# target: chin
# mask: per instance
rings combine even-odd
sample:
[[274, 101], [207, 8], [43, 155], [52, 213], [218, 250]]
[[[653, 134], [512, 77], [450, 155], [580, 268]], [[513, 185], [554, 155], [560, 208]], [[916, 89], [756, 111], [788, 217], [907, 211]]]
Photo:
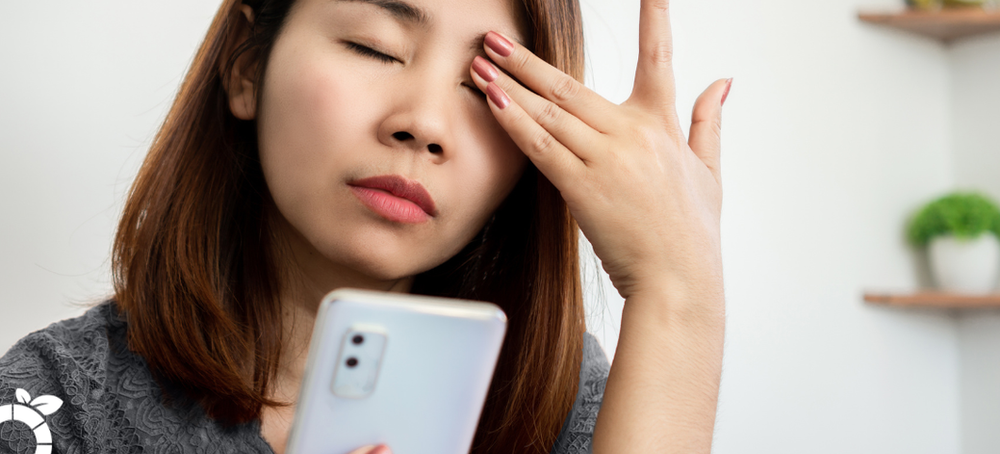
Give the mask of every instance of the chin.
[[347, 244], [341, 244], [328, 250], [329, 254], [323, 254], [334, 262], [365, 276], [381, 281], [393, 281], [414, 276], [429, 270], [445, 262], [461, 250], [461, 246], [451, 251], [433, 241], [407, 241], [407, 239], [397, 237], [387, 238], [373, 238], [369, 234], [355, 241], [351, 241]]

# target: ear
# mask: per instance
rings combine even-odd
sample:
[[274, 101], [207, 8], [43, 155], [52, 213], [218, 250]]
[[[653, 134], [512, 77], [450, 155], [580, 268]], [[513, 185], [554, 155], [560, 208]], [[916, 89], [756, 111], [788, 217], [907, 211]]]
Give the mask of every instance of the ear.
[[245, 52], [237, 58], [228, 74], [225, 73], [225, 64], [231, 56], [249, 37], [254, 18], [252, 9], [246, 5], [240, 5], [241, 15], [237, 15], [237, 22], [226, 49], [226, 56], [223, 60], [223, 66], [220, 70], [224, 88], [227, 94], [230, 109], [234, 116], [243, 120], [253, 120], [256, 116], [256, 62], [250, 60], [253, 56]]

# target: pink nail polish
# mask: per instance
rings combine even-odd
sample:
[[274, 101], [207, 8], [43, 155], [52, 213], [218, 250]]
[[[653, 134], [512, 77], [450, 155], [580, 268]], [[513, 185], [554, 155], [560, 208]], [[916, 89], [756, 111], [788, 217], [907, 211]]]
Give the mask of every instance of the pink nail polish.
[[485, 42], [488, 47], [502, 57], [506, 57], [510, 56], [513, 50], [513, 44], [505, 38], [499, 34], [491, 31], [485, 37]]
[[505, 108], [510, 104], [510, 99], [504, 91], [494, 83], [490, 82], [488, 85], [486, 90], [489, 98], [501, 109]]
[[498, 72], [490, 63], [480, 56], [475, 56], [472, 66], [475, 72], [487, 82], [492, 82], [498, 78]]
[[720, 105], [724, 105], [725, 102], [729, 94], [732, 85], [733, 79], [734, 78], [729, 78], [727, 81], [726, 87]]

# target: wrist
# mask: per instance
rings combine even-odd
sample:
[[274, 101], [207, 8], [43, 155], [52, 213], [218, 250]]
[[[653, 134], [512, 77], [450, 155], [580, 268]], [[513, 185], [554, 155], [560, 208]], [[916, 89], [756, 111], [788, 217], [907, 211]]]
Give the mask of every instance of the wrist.
[[719, 272], [705, 274], [698, 276], [681, 276], [665, 274], [636, 285], [633, 292], [626, 296], [623, 316], [630, 319], [634, 317], [660, 325], [674, 325], [679, 322], [694, 323], [701, 325], [723, 326], [725, 316], [725, 300], [722, 276]]
[[621, 296], [627, 300], [635, 296], [649, 295], [654, 297], [658, 295], [680, 293], [699, 294], [716, 290], [721, 293], [723, 279], [721, 250], [716, 246], [710, 247], [702, 247], [668, 251], [661, 254], [647, 254], [642, 257], [636, 257], [631, 260], [620, 260], [616, 263], [604, 265]]
[[701, 298], [714, 297], [721, 297], [723, 292], [723, 273], [720, 259], [716, 260], [705, 260], [700, 263], [687, 262], [681, 267], [675, 267], [664, 265], [636, 267], [641, 271], [633, 273], [631, 279], [622, 279], [622, 285], [620, 289], [621, 296], [627, 300], [634, 299], [654, 299], [666, 297], [670, 299], [684, 299], [689, 296]]

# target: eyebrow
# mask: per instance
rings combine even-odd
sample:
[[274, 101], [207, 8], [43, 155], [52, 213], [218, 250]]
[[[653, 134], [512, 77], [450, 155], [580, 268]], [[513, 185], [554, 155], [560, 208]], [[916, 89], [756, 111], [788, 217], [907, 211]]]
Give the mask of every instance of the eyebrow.
[[337, 0], [341, 2], [349, 2], [366, 3], [384, 9], [397, 19], [406, 22], [410, 22], [419, 25], [426, 25], [429, 21], [427, 13], [421, 9], [403, 1], [397, 0]]
[[[344, 3], [360, 3], [369, 4], [381, 8], [385, 10], [398, 20], [414, 23], [418, 25], [426, 25], [429, 21], [429, 15], [423, 10], [418, 7], [401, 0], [335, 0]], [[483, 49], [486, 33], [484, 33], [474, 38], [470, 46], [470, 50], [484, 54]], [[513, 36], [512, 39], [523, 46], [526, 44], [519, 37]]]

